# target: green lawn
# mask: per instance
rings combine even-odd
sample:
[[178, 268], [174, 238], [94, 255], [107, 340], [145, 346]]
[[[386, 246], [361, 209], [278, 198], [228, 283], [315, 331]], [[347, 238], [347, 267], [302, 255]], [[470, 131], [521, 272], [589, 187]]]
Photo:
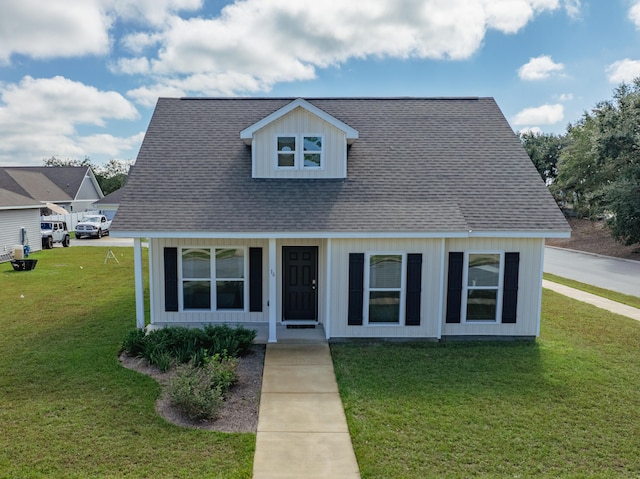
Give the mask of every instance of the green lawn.
[[640, 478], [640, 323], [614, 315], [545, 290], [541, 337], [534, 343], [480, 343], [408, 344], [386, 343], [331, 345], [334, 364], [356, 454], [363, 478], [588, 478]]
[[183, 429], [167, 423], [154, 412], [154, 402], [160, 392], [156, 381], [120, 367], [116, 357], [125, 333], [135, 326], [133, 248], [112, 248], [121, 264], [111, 260], [104, 264], [107, 249], [99, 247], [54, 248], [31, 256], [39, 261], [34, 271], [14, 272], [9, 263], [0, 264], [0, 472], [0, 478], [82, 478], [86, 477], [167, 478], [251, 478], [255, 438], [254, 434], [229, 434]]

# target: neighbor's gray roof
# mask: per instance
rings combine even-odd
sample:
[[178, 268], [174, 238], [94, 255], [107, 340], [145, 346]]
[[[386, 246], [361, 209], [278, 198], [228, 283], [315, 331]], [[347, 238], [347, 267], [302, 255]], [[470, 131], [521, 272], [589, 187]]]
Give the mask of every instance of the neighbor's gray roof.
[[106, 205], [119, 204], [123, 196], [124, 192], [124, 186], [110, 193], [99, 200], [96, 201], [92, 204], [97, 205]]
[[39, 208], [45, 206], [42, 203], [33, 199], [6, 189], [0, 187], [0, 209], [12, 209], [35, 208]]
[[113, 225], [115, 230], [124, 232], [277, 233], [281, 232], [356, 233], [448, 233], [476, 231], [523, 232], [568, 232], [569, 227], [530, 160], [493, 99], [489, 98], [432, 99], [425, 98], [367, 99], [308, 99], [310, 103], [359, 131], [359, 138], [348, 150], [347, 180], [251, 179], [251, 150], [240, 138], [239, 132], [287, 104], [294, 99], [163, 99], [158, 102]]
[[0, 167], [0, 187], [31, 198], [41, 201], [61, 202], [74, 200], [81, 186], [89, 167]]

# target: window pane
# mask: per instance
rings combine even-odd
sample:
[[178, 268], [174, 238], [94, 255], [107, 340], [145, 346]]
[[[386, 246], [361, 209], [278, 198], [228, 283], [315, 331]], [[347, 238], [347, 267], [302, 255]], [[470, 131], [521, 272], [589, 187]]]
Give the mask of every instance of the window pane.
[[400, 317], [400, 291], [371, 291], [369, 298], [369, 323], [399, 323]]
[[217, 308], [218, 310], [225, 309], [244, 309], [244, 281], [217, 281], [216, 286], [216, 294]]
[[233, 279], [244, 278], [244, 254], [243, 250], [237, 249], [216, 249], [216, 279]]
[[304, 156], [304, 166], [307, 167], [320, 167], [321, 165], [321, 155], [319, 154], [313, 154], [305, 153]]
[[304, 151], [318, 151], [318, 152], [322, 151], [322, 138], [320, 137], [304, 137], [304, 140], [303, 145]]
[[294, 154], [287, 154], [279, 153], [278, 156], [278, 166], [281, 167], [291, 167], [295, 166], [295, 158]]
[[211, 309], [210, 281], [185, 281], [183, 284], [183, 289], [184, 309]]
[[469, 254], [468, 286], [499, 286], [500, 254]]
[[277, 147], [278, 151], [288, 151], [292, 152], [296, 150], [295, 141], [295, 137], [278, 137], [277, 142]]
[[184, 278], [211, 278], [210, 259], [210, 251], [205, 249], [184, 250], [182, 254], [182, 274]]
[[402, 255], [372, 255], [370, 258], [370, 275], [369, 288], [401, 288], [402, 261]]
[[497, 290], [476, 290], [468, 290], [467, 310], [466, 320], [496, 320], [497, 302]]

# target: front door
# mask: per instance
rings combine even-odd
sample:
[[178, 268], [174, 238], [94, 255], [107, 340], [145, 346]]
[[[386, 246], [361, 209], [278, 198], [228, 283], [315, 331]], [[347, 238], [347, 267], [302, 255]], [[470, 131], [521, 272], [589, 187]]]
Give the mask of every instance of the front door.
[[297, 247], [283, 247], [283, 320], [317, 320], [317, 264], [318, 248], [313, 246]]

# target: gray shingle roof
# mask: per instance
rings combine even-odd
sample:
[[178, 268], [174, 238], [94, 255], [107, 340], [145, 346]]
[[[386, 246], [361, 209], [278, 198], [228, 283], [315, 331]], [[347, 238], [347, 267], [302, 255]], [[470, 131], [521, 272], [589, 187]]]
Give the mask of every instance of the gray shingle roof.
[[40, 201], [51, 201], [55, 202], [68, 201], [75, 199], [89, 167], [0, 167], [0, 187]]
[[29, 208], [39, 208], [43, 206], [40, 202], [33, 199], [6, 189], [0, 187], [0, 209]]
[[507, 232], [569, 232], [569, 227], [493, 98], [444, 99], [412, 98], [382, 99], [308, 99], [310, 103], [359, 131], [360, 138], [348, 149], [347, 180], [251, 179], [251, 150], [240, 139], [238, 132], [294, 100], [240, 98], [236, 99], [159, 99], [113, 225], [114, 229], [124, 232], [227, 233], [233, 232], [354, 233], [370, 232], [418, 234], [492, 231]]

